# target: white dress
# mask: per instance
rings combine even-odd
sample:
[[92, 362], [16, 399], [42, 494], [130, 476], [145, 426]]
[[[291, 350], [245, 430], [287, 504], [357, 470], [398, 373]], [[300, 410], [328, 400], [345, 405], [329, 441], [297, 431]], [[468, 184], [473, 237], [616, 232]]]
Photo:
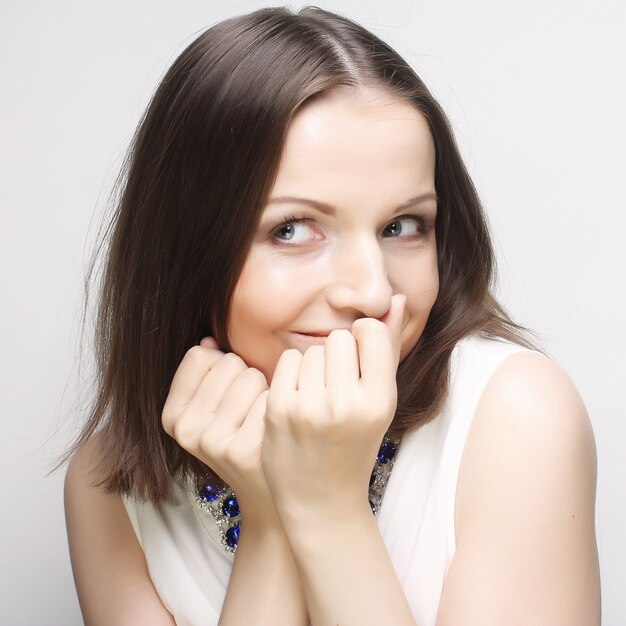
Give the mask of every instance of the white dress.
[[[441, 594], [448, 569], [455, 552], [455, 496], [461, 458], [474, 412], [482, 391], [496, 369], [507, 356], [526, 349], [516, 344], [475, 335], [458, 343], [452, 354], [449, 395], [441, 413], [429, 423], [403, 437], [377, 518], [381, 533], [418, 625], [434, 626]], [[197, 505], [194, 495], [179, 486], [172, 501], [156, 506], [125, 498], [125, 505], [138, 538], [143, 548], [150, 576], [164, 604], [173, 615], [178, 626], [217, 625], [231, 570], [233, 557], [224, 551], [213, 517]]]

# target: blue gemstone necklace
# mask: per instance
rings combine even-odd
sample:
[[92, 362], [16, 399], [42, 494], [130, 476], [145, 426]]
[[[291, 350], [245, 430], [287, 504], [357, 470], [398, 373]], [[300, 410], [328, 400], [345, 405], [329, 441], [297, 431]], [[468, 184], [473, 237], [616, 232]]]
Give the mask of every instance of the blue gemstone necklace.
[[[235, 492], [228, 486], [220, 487], [204, 481], [194, 494], [196, 503], [202, 511], [209, 513], [213, 518], [216, 524], [223, 548], [230, 554], [235, 554], [241, 530], [241, 515]], [[385, 437], [378, 451], [369, 483], [369, 504], [375, 516], [379, 512], [387, 483], [401, 442]]]

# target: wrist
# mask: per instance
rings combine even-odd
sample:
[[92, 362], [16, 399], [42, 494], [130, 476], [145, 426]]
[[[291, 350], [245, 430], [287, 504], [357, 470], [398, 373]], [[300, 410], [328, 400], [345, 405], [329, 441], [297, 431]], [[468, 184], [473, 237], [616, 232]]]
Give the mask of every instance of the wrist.
[[279, 517], [272, 503], [272, 506], [246, 503], [247, 502], [240, 503], [242, 519], [242, 536], [245, 534], [259, 536], [284, 536], [283, 528]]
[[342, 541], [353, 533], [377, 524], [367, 498], [351, 507], [334, 507], [330, 501], [323, 509], [302, 508], [298, 510], [294, 507], [287, 507], [288, 511], [280, 510], [281, 524], [287, 539], [294, 550], [298, 549], [319, 546], [320, 542], [331, 544], [338, 541]]
[[242, 519], [240, 537], [235, 558], [241, 558], [245, 553], [246, 559], [257, 558], [266, 561], [287, 560], [292, 563], [293, 557], [291, 548], [286, 535], [280, 523], [271, 525], [267, 520]]

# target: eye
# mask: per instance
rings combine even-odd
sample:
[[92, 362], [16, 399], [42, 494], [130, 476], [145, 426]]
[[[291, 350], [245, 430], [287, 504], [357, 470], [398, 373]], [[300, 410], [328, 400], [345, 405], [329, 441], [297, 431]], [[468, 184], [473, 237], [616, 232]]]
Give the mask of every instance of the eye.
[[282, 244], [295, 245], [306, 243], [310, 241], [315, 237], [312, 229], [308, 224], [311, 220], [308, 218], [297, 218], [293, 216], [286, 216], [276, 228], [272, 232], [270, 236]]
[[424, 217], [415, 215], [413, 216], [402, 216], [398, 218], [385, 227], [382, 234], [383, 237], [410, 237], [423, 234], [424, 230]]

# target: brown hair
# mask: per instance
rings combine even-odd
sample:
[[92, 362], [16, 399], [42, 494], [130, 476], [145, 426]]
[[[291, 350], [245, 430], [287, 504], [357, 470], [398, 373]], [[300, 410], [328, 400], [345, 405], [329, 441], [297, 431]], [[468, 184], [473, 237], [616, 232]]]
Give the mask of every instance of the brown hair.
[[[302, 104], [340, 87], [375, 87], [415, 105], [428, 121], [436, 149], [435, 185], [438, 197], [437, 236], [440, 290], [421, 339], [398, 369], [398, 408], [390, 433], [398, 436], [434, 417], [446, 396], [451, 351], [460, 339], [479, 330], [528, 345], [521, 332], [490, 294], [495, 260], [479, 198], [461, 159], [444, 113], [417, 75], [397, 53], [371, 33], [348, 19], [311, 6], [295, 14], [284, 8], [268, 8], [221, 22], [202, 33], [177, 59], [162, 80], [134, 136], [125, 166], [119, 201], [105, 234], [109, 239], [99, 291], [95, 344], [98, 388], [89, 418], [66, 457], [98, 431], [101, 484], [110, 491], [130, 493], [156, 501], [169, 495], [173, 477], [197, 476], [207, 471], [203, 464], [178, 446], [161, 428], [161, 412], [174, 374], [185, 352], [207, 334], [215, 337], [224, 350], [229, 350], [226, 324], [231, 296], [274, 181], [289, 123]], [[87, 275], [90, 281], [99, 247]]]

